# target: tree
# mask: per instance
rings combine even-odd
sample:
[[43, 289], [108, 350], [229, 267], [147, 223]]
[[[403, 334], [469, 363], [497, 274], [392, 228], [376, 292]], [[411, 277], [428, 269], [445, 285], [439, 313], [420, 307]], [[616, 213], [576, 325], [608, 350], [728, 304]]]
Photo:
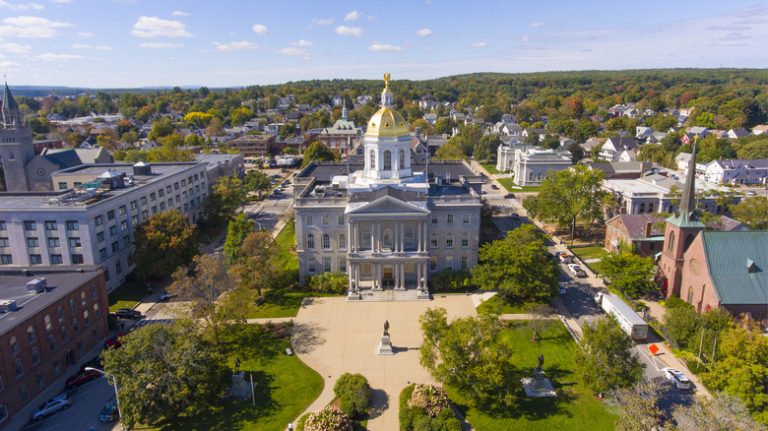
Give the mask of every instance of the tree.
[[455, 389], [467, 397], [473, 405], [488, 409], [501, 409], [511, 407], [515, 402], [520, 386], [519, 376], [516, 368], [512, 361], [512, 349], [498, 336], [503, 327], [497, 315], [484, 314], [479, 317], [460, 318], [448, 323], [446, 310], [442, 308], [428, 309], [420, 318], [421, 327], [424, 337], [421, 349], [421, 364], [440, 382]]
[[185, 265], [190, 261], [197, 251], [197, 233], [195, 225], [190, 225], [187, 217], [177, 210], [172, 210], [156, 214], [136, 228], [134, 236], [134, 244], [133, 259], [138, 274], [141, 278], [162, 277], [170, 274], [180, 266]]
[[641, 380], [635, 387], [618, 389], [612, 392], [611, 401], [615, 405], [618, 412], [618, 419], [615, 425], [615, 431], [658, 431], [658, 420], [662, 413], [658, 406], [659, 396], [659, 390], [657, 386], [645, 380]]
[[765, 431], [766, 427], [755, 422], [744, 405], [738, 398], [724, 394], [717, 394], [710, 399], [695, 397], [690, 405], [679, 406], [675, 410], [675, 415], [678, 419], [678, 431]]
[[314, 161], [333, 161], [335, 158], [335, 156], [331, 150], [325, 145], [319, 141], [315, 141], [305, 148], [303, 155], [303, 161], [302, 165], [305, 166]]
[[462, 160], [466, 159], [466, 155], [457, 140], [449, 140], [436, 151], [434, 158], [442, 160]]
[[577, 222], [590, 223], [601, 217], [604, 203], [611, 196], [601, 188], [603, 177], [602, 171], [592, 170], [588, 167], [583, 165], [576, 165], [570, 169], [548, 173], [541, 185], [539, 194], [525, 199], [524, 206], [531, 215], [547, 222], [555, 222], [562, 226], [571, 226], [571, 243], [573, 243]]
[[246, 237], [251, 233], [255, 231], [255, 222], [245, 214], [239, 214], [229, 222], [223, 251], [226, 265], [232, 265], [238, 261], [242, 255], [242, 245]]
[[235, 177], [224, 176], [219, 178], [214, 185], [212, 192], [220, 199], [221, 213], [224, 219], [231, 219], [235, 214], [237, 210], [246, 200], [247, 192], [242, 180]]
[[768, 138], [761, 140], [747, 143], [737, 150], [738, 159], [749, 160], [768, 158]]
[[194, 258], [192, 265], [177, 269], [173, 276], [173, 281], [169, 288], [169, 293], [176, 296], [181, 300], [177, 309], [182, 317], [203, 321], [206, 329], [210, 330], [215, 344], [219, 344], [221, 331], [228, 321], [243, 316], [231, 316], [227, 313], [221, 312], [230, 309], [220, 306], [220, 298], [226, 293], [236, 288], [236, 282], [229, 274], [223, 259], [216, 255], [199, 255]]
[[764, 424], [768, 424], [768, 393], [765, 388], [768, 383], [768, 339], [762, 333], [756, 324], [749, 324], [746, 323], [729, 327], [721, 334], [717, 348], [717, 357], [712, 360], [707, 371], [701, 377], [704, 384], [713, 389], [740, 398], [748, 409], [755, 415], [756, 419]]
[[441, 134], [451, 134], [453, 125], [449, 117], [439, 117], [435, 122], [435, 126], [434, 128], [436, 133]]
[[691, 347], [695, 347], [694, 341], [698, 342], [697, 336], [701, 330], [702, 323], [701, 318], [692, 305], [678, 298], [672, 297], [666, 301], [667, 308], [664, 319], [664, 327], [672, 340], [676, 345], [682, 348]]
[[348, 279], [346, 274], [342, 272], [331, 273], [329, 272], [323, 272], [323, 273], [311, 276], [309, 282], [310, 289], [314, 292], [335, 293], [340, 294], [345, 292], [348, 287]]
[[744, 199], [739, 203], [731, 207], [731, 211], [734, 217], [740, 221], [745, 223], [751, 228], [755, 230], [763, 230], [768, 229], [768, 197], [762, 196], [758, 196]]
[[547, 304], [537, 304], [529, 309], [527, 312], [535, 317], [528, 321], [528, 326], [532, 333], [532, 341], [537, 342], [539, 341], [541, 333], [549, 326], [549, 318], [555, 311]]
[[155, 140], [160, 137], [164, 137], [173, 133], [174, 129], [173, 123], [169, 117], [163, 117], [153, 122], [151, 130], [148, 134], [148, 138], [151, 140]]
[[557, 135], [553, 135], [547, 134], [541, 142], [541, 146], [548, 149], [558, 149], [560, 146], [560, 140], [558, 136]]
[[481, 289], [492, 290], [498, 289], [499, 294], [509, 301], [546, 299], [556, 294], [558, 275], [558, 271], [553, 261], [549, 258], [542, 234], [532, 224], [525, 224], [520, 227], [507, 233], [507, 237], [481, 246], [479, 255], [481, 263], [472, 269], [472, 282]]
[[583, 325], [583, 334], [579, 343], [581, 348], [575, 355], [575, 375], [580, 382], [598, 394], [602, 394], [614, 389], [629, 388], [636, 384], [642, 377], [644, 366], [632, 349], [632, 341], [613, 318], [609, 318], [600, 320], [593, 324]]
[[653, 260], [649, 257], [643, 257], [633, 253], [629, 250], [623, 249], [616, 253], [611, 253], [600, 262], [603, 269], [603, 274], [611, 281], [611, 285], [624, 296], [634, 299], [651, 292], [657, 287], [652, 279], [656, 269]]
[[245, 288], [258, 290], [258, 296], [262, 296], [262, 288], [270, 286], [275, 279], [277, 272], [280, 268], [275, 268], [275, 263], [279, 252], [279, 248], [268, 231], [256, 231], [250, 233], [245, 239], [242, 244], [240, 257], [232, 267], [232, 272], [239, 280], [241, 286]]
[[197, 128], [202, 129], [206, 127], [210, 123], [214, 116], [208, 113], [201, 112], [197, 111], [187, 113], [183, 118], [183, 122], [184, 121]]
[[694, 125], [704, 127], [710, 129], [714, 129], [717, 127], [714, 122], [714, 114], [710, 112], [700, 112], [696, 117], [694, 121]]
[[330, 406], [329, 406], [320, 411], [309, 414], [304, 421], [303, 428], [304, 431], [353, 431], [354, 427], [354, 423], [351, 418], [350, 418], [342, 412]]
[[334, 393], [340, 402], [340, 410], [347, 415], [351, 417], [361, 417], [367, 414], [371, 389], [366, 378], [360, 374], [343, 373], [339, 378], [334, 385]]
[[240, 107], [231, 111], [230, 116], [231, 122], [233, 126], [239, 126], [243, 124], [254, 117], [254, 112], [250, 109], [246, 107]]
[[246, 187], [248, 191], [256, 192], [260, 200], [264, 192], [269, 191], [272, 187], [272, 182], [270, 178], [267, 174], [260, 170], [251, 170], [246, 173], [244, 181]]
[[121, 423], [129, 430], [139, 423], [154, 424], [163, 419], [172, 419], [182, 414], [193, 414], [206, 411], [213, 402], [222, 396], [227, 386], [228, 370], [224, 365], [223, 359], [205, 339], [199, 336], [196, 327], [188, 322], [179, 322], [172, 325], [159, 324], [143, 326], [121, 337], [122, 348], [107, 349], [102, 353], [105, 371], [115, 377], [118, 386], [121, 418]]

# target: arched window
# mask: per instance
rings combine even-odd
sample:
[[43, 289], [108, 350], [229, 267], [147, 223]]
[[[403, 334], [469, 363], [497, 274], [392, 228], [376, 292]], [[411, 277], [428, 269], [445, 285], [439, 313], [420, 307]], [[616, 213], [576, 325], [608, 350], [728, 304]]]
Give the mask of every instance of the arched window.
[[644, 213], [645, 211], [645, 203], [640, 203], [639, 208], [639, 213]]
[[391, 165], [392, 159], [390, 150], [385, 150], [383, 155], [384, 159], [383, 164], [383, 169], [386, 170], [390, 170], [392, 169]]
[[398, 169], [403, 169], [406, 167], [405, 160], [405, 151], [401, 149], [400, 151], [399, 149], [399, 164]]
[[325, 233], [327, 234], [323, 234], [322, 239], [322, 248], [326, 250], [329, 249], [330, 249], [330, 238], [329, 234]]
[[375, 151], [374, 150], [370, 150], [369, 153], [369, 169], [376, 169], [375, 155]]
[[673, 231], [671, 231], [669, 236], [668, 239], [667, 251], [670, 253], [672, 253], [674, 249], [675, 236], [675, 232]]
[[314, 249], [315, 247], [314, 235], [311, 233], [307, 235], [307, 249]]
[[453, 244], [454, 238], [452, 233], [448, 233], [446, 237], [446, 248], [453, 248]]

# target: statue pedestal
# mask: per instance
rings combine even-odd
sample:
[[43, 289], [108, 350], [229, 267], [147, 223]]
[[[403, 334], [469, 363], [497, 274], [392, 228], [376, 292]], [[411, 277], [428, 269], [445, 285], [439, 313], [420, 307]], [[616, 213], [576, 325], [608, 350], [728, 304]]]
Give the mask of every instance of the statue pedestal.
[[535, 398], [550, 397], [558, 397], [549, 378], [545, 377], [543, 373], [536, 373], [533, 378], [525, 378], [521, 379], [526, 396]]
[[383, 335], [377, 349], [377, 355], [394, 355], [394, 351], [391, 343], [389, 335]]
[[417, 299], [430, 299], [430, 295], [428, 291], [425, 289], [423, 290], [419, 290], [417, 295]]

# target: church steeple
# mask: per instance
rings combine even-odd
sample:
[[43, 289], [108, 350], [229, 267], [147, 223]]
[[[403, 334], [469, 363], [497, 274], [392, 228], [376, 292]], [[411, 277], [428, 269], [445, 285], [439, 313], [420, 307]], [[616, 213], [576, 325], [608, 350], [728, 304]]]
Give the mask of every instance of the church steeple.
[[3, 128], [16, 128], [21, 126], [21, 114], [18, 105], [13, 96], [6, 81], [5, 83], [2, 99], [2, 103], [0, 105], [0, 114]]
[[694, 207], [695, 191], [696, 154], [697, 149], [698, 135], [694, 140], [691, 156], [688, 165], [685, 182], [683, 187], [680, 206], [675, 216], [671, 217], [668, 221], [679, 226], [700, 227], [704, 226], [698, 221], [698, 215]]
[[348, 110], [346, 106], [345, 100], [344, 98], [341, 114], [341, 118], [346, 121], [349, 119]]

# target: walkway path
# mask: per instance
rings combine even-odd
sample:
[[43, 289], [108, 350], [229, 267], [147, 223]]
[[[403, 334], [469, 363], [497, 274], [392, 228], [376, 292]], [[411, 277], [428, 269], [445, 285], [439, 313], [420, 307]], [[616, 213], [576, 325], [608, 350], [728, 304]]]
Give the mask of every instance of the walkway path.
[[[305, 412], [315, 412], [327, 406], [334, 397], [333, 386], [340, 375], [346, 372], [364, 374], [374, 391], [373, 401], [374, 409], [378, 411], [368, 422], [368, 429], [375, 431], [390, 431], [399, 429], [399, 395], [403, 388], [411, 383], [436, 383], [419, 362], [419, 349], [423, 339], [419, 324], [419, 317], [429, 308], [443, 307], [447, 310], [449, 319], [477, 315], [469, 295], [449, 295], [426, 302], [348, 302], [343, 298], [314, 298], [311, 304], [302, 307], [294, 321], [296, 325], [293, 338], [294, 349], [300, 359], [323, 376], [325, 383], [324, 391]], [[382, 334], [384, 321], [389, 321], [391, 338], [396, 352], [394, 356], [377, 356], [375, 352]]]

